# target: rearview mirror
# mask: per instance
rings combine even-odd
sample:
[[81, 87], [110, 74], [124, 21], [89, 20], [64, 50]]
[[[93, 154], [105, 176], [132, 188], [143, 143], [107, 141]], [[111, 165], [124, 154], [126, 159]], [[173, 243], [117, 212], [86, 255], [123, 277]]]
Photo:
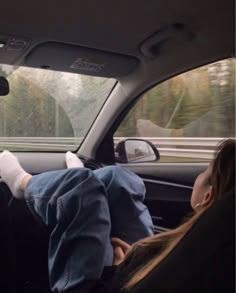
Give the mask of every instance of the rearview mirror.
[[0, 96], [5, 96], [9, 94], [9, 85], [8, 80], [4, 77], [0, 77]]
[[116, 146], [115, 151], [116, 162], [121, 163], [138, 163], [151, 162], [155, 162], [159, 160], [160, 156], [159, 152], [155, 146], [150, 142], [145, 140], [139, 139], [129, 139], [131, 138], [120, 141]]

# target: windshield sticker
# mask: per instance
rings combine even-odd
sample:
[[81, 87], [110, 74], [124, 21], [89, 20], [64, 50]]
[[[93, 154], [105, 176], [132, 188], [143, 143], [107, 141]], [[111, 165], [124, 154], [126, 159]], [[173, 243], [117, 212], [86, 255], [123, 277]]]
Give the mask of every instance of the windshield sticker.
[[83, 70], [93, 72], [100, 72], [105, 67], [106, 63], [95, 60], [93, 60], [86, 58], [77, 58], [74, 63], [70, 66], [70, 68], [79, 70]]

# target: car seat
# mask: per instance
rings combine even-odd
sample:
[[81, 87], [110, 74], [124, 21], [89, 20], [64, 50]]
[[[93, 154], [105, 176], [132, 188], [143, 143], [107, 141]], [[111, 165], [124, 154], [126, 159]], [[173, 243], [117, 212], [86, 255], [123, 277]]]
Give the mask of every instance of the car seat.
[[51, 292], [49, 288], [47, 259], [48, 243], [49, 233], [45, 227], [40, 227], [38, 223], [36, 223], [25, 202], [12, 198], [11, 192], [5, 184], [0, 184], [0, 233], [1, 237], [0, 244], [0, 264], [1, 268], [0, 273], [0, 292], [9, 293], [46, 293]]
[[169, 292], [174, 293], [183, 293], [228, 292], [226, 293], [235, 292], [235, 190], [214, 204], [204, 213], [172, 251], [146, 278], [129, 291], [129, 293], [141, 293], [145, 292], [152, 293], [165, 293]]

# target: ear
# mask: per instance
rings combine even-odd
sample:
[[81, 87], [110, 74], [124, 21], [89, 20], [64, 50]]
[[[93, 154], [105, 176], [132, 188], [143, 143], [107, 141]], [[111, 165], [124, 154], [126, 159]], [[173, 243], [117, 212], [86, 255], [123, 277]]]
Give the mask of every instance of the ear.
[[204, 196], [203, 201], [202, 199], [201, 205], [202, 207], [206, 207], [206, 206], [210, 205], [213, 200], [213, 197], [212, 186], [209, 186], [208, 190], [207, 191]]

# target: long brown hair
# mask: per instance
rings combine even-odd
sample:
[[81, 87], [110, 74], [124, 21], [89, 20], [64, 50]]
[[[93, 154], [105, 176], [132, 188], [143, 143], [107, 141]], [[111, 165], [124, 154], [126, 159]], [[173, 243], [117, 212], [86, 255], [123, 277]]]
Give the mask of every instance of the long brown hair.
[[[128, 280], [124, 287], [125, 290], [130, 289], [147, 276], [170, 252], [183, 237], [186, 233], [193, 225], [201, 215], [210, 205], [203, 208], [199, 211], [191, 216], [186, 222], [174, 230], [155, 235], [144, 239], [134, 244], [129, 252], [126, 256], [125, 261], [127, 264], [136, 258], [142, 259], [138, 266], [130, 273]], [[209, 181], [212, 186], [213, 197], [213, 201], [217, 200], [225, 196], [229, 192], [235, 189], [235, 140], [229, 139], [220, 144], [217, 149], [212, 164], [212, 168], [211, 177]], [[153, 253], [152, 257], [146, 258], [147, 252], [148, 251]]]

